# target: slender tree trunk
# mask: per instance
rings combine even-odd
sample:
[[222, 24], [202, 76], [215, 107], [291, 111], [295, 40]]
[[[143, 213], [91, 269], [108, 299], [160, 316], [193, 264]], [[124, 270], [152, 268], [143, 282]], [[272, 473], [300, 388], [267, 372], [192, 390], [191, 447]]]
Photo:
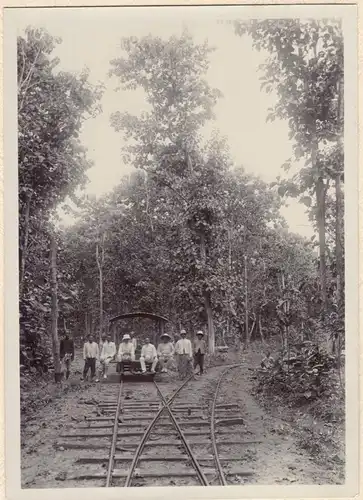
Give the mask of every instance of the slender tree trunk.
[[149, 219], [152, 236], [154, 233], [154, 227], [153, 223], [152, 214], [149, 213], [149, 206], [150, 202], [149, 187], [148, 174], [149, 173], [145, 172], [145, 180], [146, 200], [146, 213]]
[[205, 309], [207, 317], [208, 329], [208, 349], [210, 354], [213, 354], [215, 351], [215, 335], [213, 317], [210, 294], [209, 292], [205, 291], [204, 294], [204, 299]]
[[[342, 292], [344, 284], [344, 264], [342, 242], [342, 236], [344, 221], [344, 212], [341, 179], [342, 172], [344, 169], [344, 162], [343, 165], [338, 165], [339, 170], [337, 173], [335, 180], [336, 206], [336, 227], [335, 236], [336, 242], [336, 272], [337, 274], [336, 283], [337, 303], [339, 312], [341, 310], [343, 301], [342, 298]], [[342, 76], [338, 84], [338, 122], [339, 130], [338, 128], [339, 137], [338, 144], [342, 157], [344, 149], [343, 144], [344, 122], [344, 89], [343, 78]]]
[[26, 200], [24, 222], [24, 232], [23, 239], [20, 250], [20, 258], [19, 281], [19, 297], [21, 298], [23, 294], [24, 282], [26, 263], [28, 243], [29, 237], [30, 215], [30, 205], [32, 196], [31, 192], [26, 195]]
[[250, 330], [249, 337], [250, 341], [251, 341], [253, 333], [255, 329], [256, 323], [256, 315], [255, 313], [251, 313], [253, 314], [253, 322]]
[[[227, 228], [228, 240], [228, 274], [229, 280], [231, 280], [232, 268], [232, 241], [231, 232], [232, 232], [231, 228]], [[231, 317], [232, 309], [232, 294], [231, 290], [228, 290], [228, 300], [227, 321], [227, 335], [229, 338], [230, 332]]]
[[54, 235], [52, 234], [50, 244], [50, 254], [51, 260], [50, 264], [51, 272], [51, 332], [52, 336], [53, 358], [55, 372], [54, 374], [56, 383], [60, 382], [62, 374], [61, 372], [60, 353], [60, 348], [58, 336], [58, 308], [57, 285], [57, 265], [56, 258], [57, 252], [56, 243]]
[[[203, 296], [205, 311], [207, 317], [208, 331], [208, 349], [210, 354], [213, 354], [215, 351], [215, 334], [213, 318], [213, 313], [211, 305], [211, 295], [208, 290], [204, 289], [203, 292]], [[200, 233], [200, 248], [201, 260], [205, 268], [206, 262], [206, 250], [205, 235], [202, 230]]]
[[320, 286], [321, 290], [322, 312], [322, 318], [325, 319], [327, 311], [327, 288], [326, 265], [326, 239], [325, 216], [325, 210], [326, 188], [322, 177], [319, 177], [316, 185], [317, 203], [317, 220], [319, 239], [319, 258]]
[[[318, 227], [319, 241], [319, 259], [321, 296], [322, 306], [321, 310], [323, 321], [327, 311], [327, 291], [326, 268], [326, 242], [325, 237], [326, 233], [325, 228], [325, 209], [326, 189], [324, 183], [323, 177], [320, 175], [315, 185], [316, 189], [317, 213], [316, 218]], [[318, 145], [316, 119], [315, 113], [311, 118], [314, 124], [311, 133], [312, 140], [311, 145], [311, 166], [313, 171], [318, 171], [317, 159], [319, 143]], [[314, 57], [317, 58], [317, 41], [313, 46]], [[306, 92], [308, 90], [308, 83], [306, 79], [304, 84]]]
[[[283, 327], [283, 349], [287, 351], [288, 351], [288, 347], [289, 343], [288, 342], [288, 327], [284, 322]], [[285, 298], [285, 277], [283, 271], [281, 274], [281, 285], [283, 301]], [[288, 310], [286, 301], [284, 301], [283, 308], [285, 319], [287, 319]]]
[[263, 332], [262, 324], [261, 313], [261, 309], [260, 312], [258, 316], [259, 333], [260, 333], [261, 340], [263, 345], [265, 345], [265, 340]]
[[342, 196], [341, 179], [341, 175], [342, 174], [338, 173], [335, 180], [336, 206], [336, 232], [335, 236], [336, 250], [336, 292], [338, 309], [340, 310], [342, 306], [342, 292], [344, 280], [344, 264], [342, 242], [343, 216], [343, 205]]
[[102, 268], [100, 268], [99, 272], [100, 292], [100, 296], [99, 301], [100, 299], [99, 320], [99, 335], [100, 341], [101, 341], [103, 333], [103, 275]]
[[104, 253], [104, 248], [105, 236], [103, 233], [102, 237], [101, 250], [101, 255], [99, 249], [99, 243], [97, 243], [96, 248], [96, 259], [99, 272], [99, 342], [101, 342], [103, 333], [103, 275]]
[[249, 346], [250, 342], [249, 325], [249, 321], [248, 300], [248, 278], [247, 259], [247, 255], [245, 255], [244, 258], [244, 271], [245, 291], [245, 324], [246, 346]]

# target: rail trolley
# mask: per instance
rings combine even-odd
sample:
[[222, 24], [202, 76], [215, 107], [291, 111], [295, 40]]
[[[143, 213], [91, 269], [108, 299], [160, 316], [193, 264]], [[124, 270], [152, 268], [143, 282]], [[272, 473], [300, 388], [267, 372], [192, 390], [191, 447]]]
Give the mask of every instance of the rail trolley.
[[[122, 320], [132, 320], [136, 318], [140, 318], [152, 320], [157, 328], [154, 328], [153, 334], [149, 336], [152, 343], [157, 347], [158, 341], [165, 330], [165, 324], [170, 321], [165, 317], [157, 314], [146, 312], [137, 311], [117, 315], [109, 320], [109, 330], [118, 350], [120, 340], [120, 335], [117, 326]], [[122, 380], [137, 381], [141, 381], [153, 380], [156, 375], [149, 372], [151, 363], [146, 363], [147, 373], [143, 374], [141, 370], [140, 359], [141, 349], [142, 345], [138, 344], [135, 353], [135, 361], [123, 361], [121, 370], [121, 363], [115, 361], [116, 369], [116, 373], [110, 374], [108, 381], [112, 383], [119, 382]], [[159, 373], [159, 365], [156, 368], [156, 373]]]

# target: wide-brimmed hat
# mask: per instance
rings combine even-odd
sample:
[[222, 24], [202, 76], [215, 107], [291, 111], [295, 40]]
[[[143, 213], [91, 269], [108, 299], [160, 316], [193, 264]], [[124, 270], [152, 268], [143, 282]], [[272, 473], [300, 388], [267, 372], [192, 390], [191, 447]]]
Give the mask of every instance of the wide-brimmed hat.
[[186, 330], [184, 329], [183, 328], [180, 332], [180, 334], [186, 334]]
[[171, 338], [169, 334], [167, 333], [163, 333], [161, 336], [161, 338], [166, 337], [170, 339]]
[[131, 340], [131, 338], [129, 334], [124, 334], [122, 340]]
[[196, 334], [198, 335], [200, 335], [204, 336], [204, 332], [200, 330], [199, 331], [198, 330]]

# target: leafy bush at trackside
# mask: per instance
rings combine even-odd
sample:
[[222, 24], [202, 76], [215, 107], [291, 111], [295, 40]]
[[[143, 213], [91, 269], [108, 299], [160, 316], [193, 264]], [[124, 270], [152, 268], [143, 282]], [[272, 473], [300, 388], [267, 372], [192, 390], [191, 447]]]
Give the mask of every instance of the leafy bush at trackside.
[[21, 337], [20, 348], [20, 369], [23, 376], [28, 371], [40, 374], [46, 373], [53, 368], [52, 353], [49, 340], [45, 341], [38, 335], [33, 335], [33, 338], [28, 338], [26, 342]]
[[265, 370], [257, 370], [256, 375], [257, 383], [256, 392], [274, 395], [283, 395], [292, 404], [298, 406], [317, 399], [321, 397], [329, 388], [330, 377], [332, 370], [335, 366], [335, 358], [327, 353], [318, 345], [309, 341], [291, 345], [289, 355], [285, 352], [281, 352], [271, 367]]

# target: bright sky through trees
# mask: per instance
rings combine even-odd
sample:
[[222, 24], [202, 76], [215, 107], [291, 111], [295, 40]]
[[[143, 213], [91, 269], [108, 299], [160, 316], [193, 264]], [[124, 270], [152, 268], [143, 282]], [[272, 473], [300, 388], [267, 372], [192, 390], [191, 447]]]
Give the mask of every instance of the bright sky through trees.
[[[264, 61], [264, 55], [253, 50], [249, 39], [236, 36], [232, 26], [218, 21], [218, 9], [207, 9], [210, 15], [200, 16], [195, 9], [184, 9], [177, 15], [168, 9], [73, 9], [72, 16], [67, 9], [41, 9], [18, 11], [16, 22], [21, 31], [28, 25], [44, 27], [54, 36], [62, 37], [63, 42], [55, 51], [61, 62], [60, 67], [67, 71], [80, 72], [85, 65], [90, 69], [90, 81], [95, 83], [101, 81], [106, 85], [106, 90], [102, 101], [103, 113], [96, 118], [88, 120], [83, 126], [82, 141], [95, 165], [88, 172], [89, 182], [86, 192], [98, 195], [105, 193], [114, 187], [122, 176], [131, 171], [131, 167], [123, 163], [121, 154], [122, 138], [110, 125], [109, 116], [116, 111], [128, 111], [132, 114], [138, 114], [147, 108], [142, 91], [114, 92], [118, 82], [108, 76], [111, 60], [120, 55], [120, 37], [133, 36], [140, 37], [149, 34], [165, 37], [180, 33], [186, 28], [198, 43], [208, 39], [210, 45], [217, 48], [212, 55], [208, 79], [210, 86], [220, 89], [224, 96], [215, 107], [216, 121], [209, 123], [204, 130], [206, 139], [215, 128], [228, 138], [232, 157], [237, 164], [242, 164], [247, 171], [259, 176], [266, 181], [272, 181], [284, 173], [280, 166], [291, 156], [291, 143], [288, 139], [288, 126], [283, 122], [266, 123], [268, 108], [274, 104], [274, 94], [266, 95], [260, 88], [258, 65]], [[302, 206], [292, 199], [289, 207], [284, 209], [283, 213], [293, 231], [309, 237], [312, 233], [312, 229]]]

